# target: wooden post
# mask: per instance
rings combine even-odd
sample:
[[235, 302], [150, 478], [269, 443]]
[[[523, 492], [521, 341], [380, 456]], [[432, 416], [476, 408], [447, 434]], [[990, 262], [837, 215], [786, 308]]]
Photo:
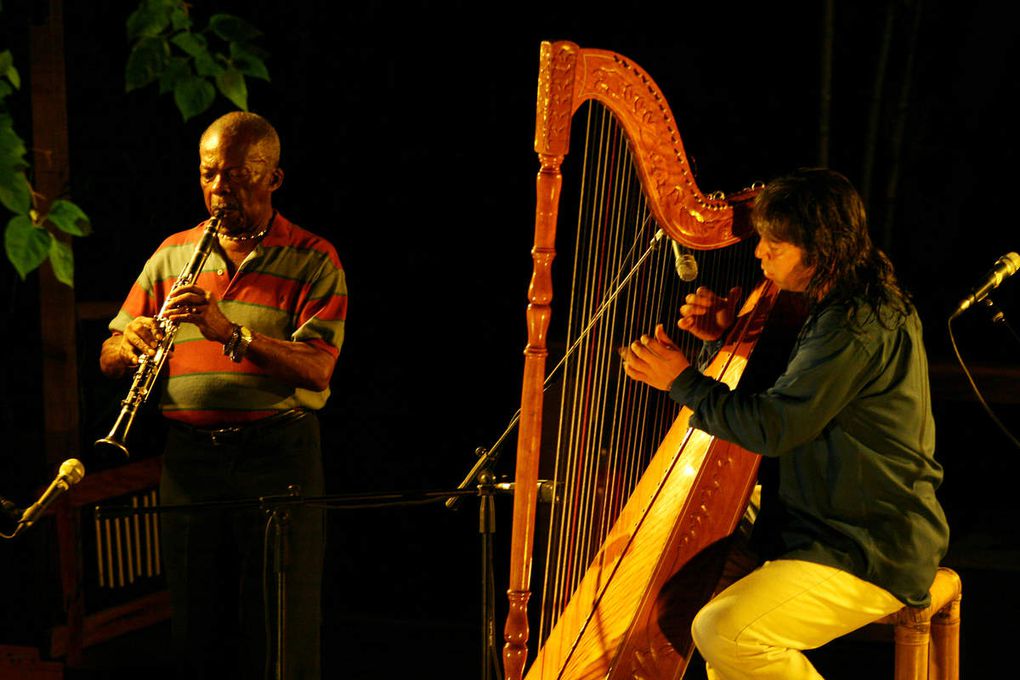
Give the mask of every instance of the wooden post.
[[[62, 0], [48, 0], [48, 8], [41, 20], [31, 28], [31, 64], [30, 75], [32, 108], [34, 188], [39, 194], [36, 207], [41, 212], [47, 211], [51, 201], [64, 195], [68, 192], [69, 167]], [[64, 459], [75, 457], [80, 443], [77, 365], [76, 356], [76, 319], [74, 289], [58, 282], [48, 261], [40, 269], [40, 310], [43, 357], [44, 446], [47, 468], [56, 470]], [[62, 587], [70, 634], [67, 651], [67, 663], [72, 666], [80, 664], [82, 645], [83, 596], [81, 590], [80, 536], [76, 513], [65, 496], [56, 508], [56, 515]], [[68, 235], [54, 234], [58, 238], [69, 240]]]

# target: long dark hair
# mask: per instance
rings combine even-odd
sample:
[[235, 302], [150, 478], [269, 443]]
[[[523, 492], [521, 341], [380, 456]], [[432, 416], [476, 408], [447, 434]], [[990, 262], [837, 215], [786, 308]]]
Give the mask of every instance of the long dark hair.
[[887, 328], [896, 325], [913, 310], [910, 298], [898, 285], [891, 261], [871, 241], [863, 203], [857, 191], [846, 177], [830, 169], [806, 168], [769, 182], [757, 197], [752, 214], [752, 221], [759, 235], [770, 240], [791, 243], [805, 251], [805, 265], [816, 267], [805, 293], [814, 304], [848, 303], [850, 320], [856, 319], [863, 303]]

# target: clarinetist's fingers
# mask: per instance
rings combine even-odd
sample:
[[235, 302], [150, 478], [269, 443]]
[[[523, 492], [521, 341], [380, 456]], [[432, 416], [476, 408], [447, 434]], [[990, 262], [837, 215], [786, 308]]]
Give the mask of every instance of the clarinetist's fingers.
[[186, 305], [173, 307], [167, 310], [166, 315], [167, 320], [174, 324], [187, 323], [193, 321], [193, 308]]
[[182, 287], [173, 293], [167, 302], [167, 310], [198, 307], [208, 305], [213, 302], [214, 296], [208, 291], [197, 286], [193, 285]]
[[129, 365], [136, 365], [138, 362], [138, 351], [126, 335], [121, 334], [120, 341], [118, 347], [118, 353], [121, 361]]
[[126, 350], [133, 355], [140, 353], [153, 354], [162, 336], [158, 324], [150, 317], [138, 317], [130, 322], [124, 330], [121, 348], [123, 354]]

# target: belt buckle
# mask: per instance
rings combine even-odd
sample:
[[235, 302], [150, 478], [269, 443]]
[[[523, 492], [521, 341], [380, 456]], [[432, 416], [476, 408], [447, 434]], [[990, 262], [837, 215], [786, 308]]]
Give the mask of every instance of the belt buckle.
[[228, 444], [230, 439], [237, 436], [241, 432], [241, 428], [237, 427], [228, 427], [209, 431], [208, 433], [210, 438], [211, 443], [215, 446]]

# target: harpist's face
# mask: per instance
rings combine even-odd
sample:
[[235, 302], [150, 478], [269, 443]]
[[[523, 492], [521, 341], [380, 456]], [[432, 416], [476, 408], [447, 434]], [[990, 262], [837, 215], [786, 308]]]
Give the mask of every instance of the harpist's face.
[[754, 254], [761, 262], [761, 266], [765, 276], [776, 284], [780, 289], [795, 292], [804, 292], [812, 278], [815, 268], [804, 265], [805, 253], [803, 249], [789, 242], [777, 241], [761, 237]]

